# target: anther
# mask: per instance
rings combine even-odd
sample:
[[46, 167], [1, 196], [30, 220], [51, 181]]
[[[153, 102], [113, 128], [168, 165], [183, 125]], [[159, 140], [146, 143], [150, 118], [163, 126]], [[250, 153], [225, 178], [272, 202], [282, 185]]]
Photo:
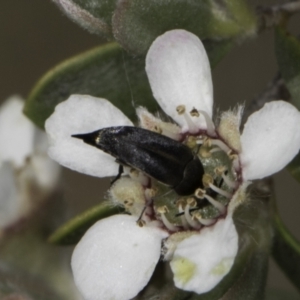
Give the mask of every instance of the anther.
[[233, 149], [230, 149], [227, 153], [227, 154], [229, 158], [229, 159], [234, 160], [238, 158], [238, 155], [231, 150]]
[[189, 148], [193, 148], [197, 146], [197, 138], [194, 136], [188, 136], [188, 138], [186, 140], [186, 144]]
[[138, 219], [137, 222], [137, 224], [139, 227], [143, 227], [146, 223], [144, 220], [140, 219]]
[[178, 105], [176, 108], [176, 110], [178, 114], [179, 115], [180, 115], [184, 114], [186, 110], [185, 105]]
[[207, 158], [211, 157], [211, 153], [209, 149], [206, 147], [202, 145], [199, 150], [199, 155], [203, 158]]
[[161, 134], [163, 132], [162, 128], [157, 125], [156, 124], [153, 128], [153, 131]]
[[124, 203], [125, 208], [129, 208], [133, 206], [134, 200], [132, 199], [125, 199], [123, 203]]
[[212, 176], [206, 173], [205, 173], [202, 178], [202, 181], [205, 188], [211, 187], [210, 186], [210, 184], [213, 184], [214, 180]]
[[179, 210], [180, 206], [183, 210], [186, 205], [186, 200], [184, 198], [180, 198], [176, 203], [176, 206]]
[[215, 169], [215, 174], [222, 177], [226, 185], [230, 188], [235, 189], [237, 185], [237, 183], [236, 182], [231, 180], [229, 176], [224, 173], [227, 171], [225, 167], [224, 166], [220, 166], [216, 168]]
[[199, 188], [197, 189], [196, 189], [194, 194], [196, 198], [200, 199], [204, 199], [206, 192], [206, 191], [200, 188]]
[[188, 131], [191, 133], [196, 133], [200, 130], [198, 128], [192, 120], [189, 114], [186, 113], [186, 107], [184, 105], [180, 105], [176, 107], [176, 112], [177, 110], [178, 115], [182, 115], [184, 117], [188, 127]]
[[212, 145], [211, 138], [207, 137], [205, 137], [203, 141], [203, 146], [209, 147], [209, 149]]
[[173, 231], [178, 231], [178, 228], [170, 222], [169, 221], [165, 215], [168, 211], [167, 207], [166, 206], [162, 206], [157, 208], [157, 213], [159, 213], [161, 217], [161, 219], [165, 227], [169, 230], [175, 232]]
[[226, 170], [225, 166], [219, 166], [215, 168], [214, 171], [217, 176], [222, 176]]
[[200, 199], [204, 199], [204, 198], [208, 200], [210, 204], [211, 204], [216, 208], [218, 209], [221, 214], [224, 214], [226, 210], [225, 206], [221, 203], [217, 201], [210, 196], [206, 194], [206, 191], [199, 188], [195, 191], [195, 196]]
[[186, 201], [188, 206], [189, 204], [190, 208], [196, 207], [197, 205], [197, 200], [196, 202], [195, 198], [191, 197], [192, 198], [188, 198]]
[[193, 117], [199, 117], [200, 115], [197, 109], [195, 108], [194, 108], [190, 111], [190, 115]]

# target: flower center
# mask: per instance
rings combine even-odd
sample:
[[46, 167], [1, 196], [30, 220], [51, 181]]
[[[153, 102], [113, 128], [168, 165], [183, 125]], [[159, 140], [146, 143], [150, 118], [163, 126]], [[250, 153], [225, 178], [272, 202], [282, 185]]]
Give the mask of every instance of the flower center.
[[[239, 173], [235, 166], [236, 157], [233, 152], [223, 141], [216, 137], [212, 138], [207, 137], [206, 132], [196, 136], [187, 135], [184, 143], [189, 146], [192, 150], [199, 158], [204, 168], [204, 174], [201, 179], [203, 187], [196, 189], [193, 195], [179, 197], [174, 191], [170, 191], [168, 188], [157, 182], [153, 182], [153, 186], [157, 191], [153, 205], [155, 216], [162, 221], [165, 227], [170, 231], [191, 230], [197, 230], [204, 226], [208, 226], [213, 224], [220, 218], [225, 216], [227, 212], [227, 207], [240, 182]], [[162, 211], [161, 207], [165, 207]]]
[[[199, 178], [199, 188], [195, 189], [193, 194], [185, 196], [180, 196], [170, 187], [136, 170], [128, 170], [127, 175], [118, 180], [112, 187], [110, 191], [110, 197], [114, 203], [123, 205], [129, 214], [136, 215], [141, 225], [150, 221], [156, 221], [159, 226], [163, 227], [170, 232], [175, 232], [189, 230], [199, 230], [204, 226], [209, 226], [213, 224], [220, 218], [224, 218], [227, 213], [227, 207], [233, 195], [238, 188], [241, 182], [241, 177], [237, 153], [227, 145], [219, 136], [209, 116], [205, 115], [206, 122], [210, 124], [207, 130], [199, 130], [195, 133], [195, 129], [192, 125], [192, 131], [184, 134], [181, 139], [183, 144], [190, 148], [193, 155], [198, 157], [203, 166], [204, 172], [202, 178]], [[184, 114], [185, 112], [179, 111]]]

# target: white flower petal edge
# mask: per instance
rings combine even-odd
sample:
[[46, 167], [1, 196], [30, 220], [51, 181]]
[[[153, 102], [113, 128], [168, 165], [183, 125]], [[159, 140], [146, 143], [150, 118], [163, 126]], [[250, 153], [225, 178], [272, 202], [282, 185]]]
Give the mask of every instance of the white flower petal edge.
[[45, 190], [51, 191], [51, 190], [55, 189], [58, 182], [60, 178], [61, 168], [59, 164], [48, 156], [47, 153], [49, 145], [47, 136], [44, 131], [43, 131], [35, 127], [34, 151], [33, 155], [31, 155], [31, 159], [29, 163], [32, 167], [35, 175], [35, 179], [39, 186]]
[[263, 108], [251, 115], [248, 119], [246, 123], [241, 137], [242, 151], [240, 156], [244, 180], [250, 180], [259, 179], [270, 175], [280, 170], [288, 164], [298, 152], [300, 147], [300, 113], [294, 106], [284, 101], [274, 101], [265, 104]]
[[146, 226], [142, 227], [138, 226], [136, 222], [136, 217], [127, 215], [117, 215], [99, 221], [91, 227], [77, 245], [73, 253], [71, 264], [75, 281], [85, 300], [101, 300], [105, 299], [126, 300], [133, 298], [148, 282], [160, 257], [162, 239], [166, 238], [168, 234], [162, 230], [155, 227]]
[[48, 153], [50, 157], [65, 166], [76, 171], [90, 175], [100, 177], [104, 177], [116, 175], [118, 171], [118, 166], [115, 162], [114, 158], [100, 150], [86, 144], [81, 140], [71, 137], [72, 134], [88, 133], [102, 128], [114, 126], [133, 126], [132, 122], [117, 108], [108, 101], [103, 99], [85, 95], [71, 95], [67, 100], [56, 106], [55, 111], [47, 120], [45, 124], [46, 131], [49, 137], [50, 145]]
[[185, 239], [177, 245], [172, 261], [170, 262], [171, 268], [174, 274], [174, 280], [176, 287], [184, 290], [191, 291], [201, 294], [209, 291], [215, 287], [231, 269], [238, 250], [238, 235], [231, 215], [227, 215], [226, 219], [220, 220], [213, 226], [204, 228], [200, 232]]
[[[8, 226], [18, 219], [19, 215], [22, 210], [22, 199], [18, 193], [16, 181], [14, 172], [12, 164], [9, 162], [4, 162], [0, 167], [0, 229]], [[1, 234], [1, 229], [0, 232]]]
[[[146, 70], [152, 90], [154, 96], [162, 109], [180, 125], [183, 127], [183, 131], [187, 130], [188, 125], [183, 115], [179, 116], [176, 110], [177, 105], [186, 105], [186, 112], [188, 113], [194, 108], [205, 111], [210, 117], [212, 116], [213, 96], [213, 90], [210, 66], [206, 52], [199, 38], [193, 34], [184, 30], [172, 30], [158, 37], [152, 44], [147, 54], [146, 61]], [[193, 120], [199, 128], [206, 129], [206, 124], [203, 118], [192, 117]]]
[[24, 103], [20, 97], [16, 96], [12, 96], [1, 106], [0, 115], [0, 161], [8, 160], [14, 163], [15, 167], [21, 167], [24, 163], [26, 158], [32, 153], [33, 149], [34, 132], [35, 132], [33, 123], [32, 123], [24, 116], [22, 111], [23, 109]]

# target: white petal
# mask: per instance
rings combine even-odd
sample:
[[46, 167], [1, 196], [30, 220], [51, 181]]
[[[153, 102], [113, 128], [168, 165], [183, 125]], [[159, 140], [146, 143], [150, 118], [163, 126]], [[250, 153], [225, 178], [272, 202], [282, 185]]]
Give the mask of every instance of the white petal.
[[[202, 43], [197, 36], [189, 32], [182, 30], [172, 30], [160, 36], [154, 41], [149, 50], [146, 59], [146, 70], [154, 96], [163, 110], [185, 129], [189, 126], [184, 117], [177, 114], [176, 107], [180, 105], [185, 105], [188, 113], [194, 108], [207, 112], [210, 117], [212, 116], [213, 92], [212, 81], [210, 67], [207, 55]], [[205, 122], [203, 118], [199, 118], [193, 117], [192, 120], [201, 128], [205, 128]]]
[[22, 111], [23, 109], [24, 103], [21, 98], [17, 96], [13, 96], [6, 101], [2, 106], [0, 112], [0, 160], [8, 160], [14, 163], [15, 166], [19, 167], [23, 164], [25, 160], [31, 153], [33, 149], [34, 130], [34, 126], [24, 115]]
[[0, 229], [10, 225], [16, 221], [21, 215], [22, 199], [19, 195], [16, 183], [13, 167], [10, 162], [6, 162], [1, 165], [0, 170]]
[[52, 191], [56, 186], [60, 177], [61, 169], [60, 165], [55, 161], [50, 158], [47, 154], [47, 152], [49, 145], [47, 136], [44, 131], [43, 131], [35, 127], [34, 148], [34, 152], [29, 163], [30, 163], [34, 173], [36, 182], [40, 188], [48, 191]]
[[32, 166], [35, 176], [36, 180], [38, 184], [39, 188], [44, 189], [44, 191], [53, 191], [55, 188], [58, 182], [60, 177], [61, 169], [60, 165], [48, 157], [47, 153], [43, 155], [33, 155], [31, 160], [30, 162]]
[[184, 290], [191, 291], [201, 294], [209, 291], [215, 287], [231, 269], [238, 250], [238, 236], [230, 214], [226, 219], [220, 220], [213, 226], [204, 228], [199, 232], [185, 239], [177, 245], [171, 264], [171, 268], [174, 274], [174, 280], [176, 287]]
[[242, 148], [242, 152], [240, 157], [243, 170], [243, 174], [244, 180], [250, 180], [263, 178], [277, 172], [286, 166], [294, 157], [298, 153], [300, 146], [300, 112], [292, 105], [283, 101], [274, 101], [264, 105], [264, 107], [250, 116], [245, 125], [243, 133], [241, 137]]
[[88, 145], [78, 139], [70, 137], [74, 134], [88, 133], [102, 128], [114, 126], [133, 126], [132, 122], [117, 108], [108, 101], [103, 99], [85, 95], [72, 95], [65, 101], [56, 106], [55, 112], [46, 120], [45, 127], [50, 139], [50, 147], [48, 153], [52, 159], [69, 168], [92, 176], [103, 177], [116, 175], [118, 171], [118, 166], [115, 162], [115, 158], [94, 147]]
[[74, 250], [71, 263], [76, 285], [81, 292], [85, 300], [124, 300], [133, 298], [148, 282], [160, 257], [162, 239], [168, 235], [165, 232], [157, 228], [147, 226], [141, 227], [136, 224], [137, 218], [129, 215], [117, 215], [99, 221], [89, 229]]

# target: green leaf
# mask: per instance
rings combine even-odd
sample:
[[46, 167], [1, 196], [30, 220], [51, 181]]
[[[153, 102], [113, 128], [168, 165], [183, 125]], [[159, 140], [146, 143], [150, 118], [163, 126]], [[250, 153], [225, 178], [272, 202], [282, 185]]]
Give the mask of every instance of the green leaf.
[[25, 106], [24, 112], [30, 119], [40, 127], [43, 127], [45, 121], [53, 112], [56, 105], [65, 100], [72, 94], [86, 94], [107, 99], [124, 112], [132, 120], [136, 120], [135, 107], [140, 106], [145, 106], [152, 112], [158, 107], [152, 95], [145, 70], [145, 63], [144, 59], [138, 58], [134, 58], [125, 53], [116, 43], [109, 43], [74, 57], [60, 64], [43, 76], [36, 85], [28, 97]]
[[286, 30], [278, 26], [275, 30], [275, 48], [277, 61], [281, 74], [284, 79], [288, 89], [291, 95], [293, 104], [300, 110], [300, 41], [293, 36], [289, 34]]
[[284, 225], [278, 214], [274, 215], [274, 234], [272, 250], [272, 254], [274, 259], [298, 290], [300, 293], [300, 243], [289, 231]]
[[69, 245], [76, 244], [90, 227], [99, 220], [125, 211], [120, 207], [114, 206], [109, 202], [102, 202], [102, 203], [88, 210], [72, 219], [58, 229], [49, 237], [48, 241], [53, 244], [62, 245]]
[[151, 1], [145, 0], [123, 0], [119, 2], [114, 14], [112, 25], [115, 39], [126, 49], [131, 52], [138, 54], [145, 54], [153, 41], [160, 35], [169, 30], [181, 28], [190, 31], [197, 35], [202, 39], [212, 39], [216, 40], [225, 39], [230, 39], [234, 37], [253, 35], [256, 29], [256, 21], [253, 15], [246, 6], [243, 0], [218, 1], [204, 0], [200, 1], [188, 0], [184, 1], [180, 0], [155, 0]]
[[70, 19], [74, 21], [82, 27], [86, 29], [92, 33], [95, 33], [105, 37], [112, 38], [111, 22], [112, 17], [116, 4], [117, 0], [108, 0], [104, 1], [100, 0], [96, 1], [92, 0], [53, 0], [58, 6]]

